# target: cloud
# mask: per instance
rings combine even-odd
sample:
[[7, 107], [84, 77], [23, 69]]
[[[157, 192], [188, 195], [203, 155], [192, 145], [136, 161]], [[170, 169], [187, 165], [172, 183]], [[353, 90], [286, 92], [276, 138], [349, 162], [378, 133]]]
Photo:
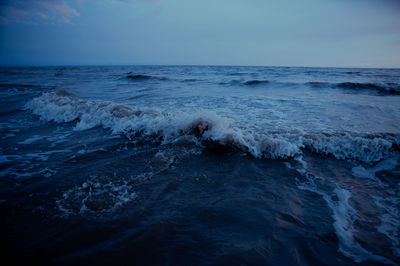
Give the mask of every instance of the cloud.
[[0, 23], [5, 24], [20, 22], [26, 22], [49, 21], [63, 23], [71, 23], [72, 19], [80, 16], [80, 14], [71, 4], [75, 3], [82, 4], [85, 0], [12, 0], [0, 1], [0, 16], [1, 18]]

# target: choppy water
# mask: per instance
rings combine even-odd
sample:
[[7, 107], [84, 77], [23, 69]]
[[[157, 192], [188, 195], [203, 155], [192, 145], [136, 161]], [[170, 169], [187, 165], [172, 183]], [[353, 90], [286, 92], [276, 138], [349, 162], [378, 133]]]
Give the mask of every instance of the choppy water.
[[181, 66], [100, 66], [91, 67], [0, 68], [1, 103], [0, 108], [0, 207], [3, 257], [17, 261], [63, 264], [81, 263], [112, 264], [345, 264], [367, 263], [400, 264], [400, 69], [351, 69], [317, 68]]

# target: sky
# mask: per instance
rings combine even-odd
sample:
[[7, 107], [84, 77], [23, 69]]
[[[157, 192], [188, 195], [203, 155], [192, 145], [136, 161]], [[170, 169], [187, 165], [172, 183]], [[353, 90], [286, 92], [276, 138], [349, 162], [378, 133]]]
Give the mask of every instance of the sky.
[[192, 0], [0, 0], [0, 65], [120, 65], [133, 64], [180, 65], [228, 65], [362, 67], [387, 67], [400, 68], [400, 0]]

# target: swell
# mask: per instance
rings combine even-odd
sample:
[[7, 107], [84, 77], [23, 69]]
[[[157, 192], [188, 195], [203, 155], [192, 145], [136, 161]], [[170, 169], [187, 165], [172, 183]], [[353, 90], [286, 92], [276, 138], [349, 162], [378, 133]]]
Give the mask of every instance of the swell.
[[389, 157], [397, 150], [400, 144], [400, 136], [391, 134], [376, 134], [370, 135], [345, 132], [338, 132], [334, 134], [327, 134], [323, 132], [312, 134], [307, 134], [294, 130], [288, 130], [257, 132], [251, 130], [251, 124], [240, 126], [242, 127], [233, 126], [232, 120], [220, 116], [209, 110], [194, 110], [192, 114], [178, 111], [170, 112], [160, 109], [140, 108], [136, 106], [126, 105], [103, 101], [91, 101], [80, 99], [64, 91], [45, 93], [39, 97], [35, 98], [26, 104], [25, 108], [31, 111], [45, 121], [66, 122], [76, 123], [74, 130], [84, 130], [96, 127], [102, 127], [110, 130], [114, 134], [121, 134], [132, 140], [150, 139], [161, 145], [173, 145], [184, 140], [206, 148], [216, 150], [236, 150], [247, 153], [257, 158], [285, 159], [297, 156], [305, 149], [323, 155], [329, 155], [341, 160], [356, 160], [368, 163], [373, 163]]

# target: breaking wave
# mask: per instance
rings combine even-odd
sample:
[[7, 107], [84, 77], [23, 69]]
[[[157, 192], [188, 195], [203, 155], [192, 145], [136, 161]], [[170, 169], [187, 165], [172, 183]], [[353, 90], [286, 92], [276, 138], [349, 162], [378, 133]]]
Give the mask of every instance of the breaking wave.
[[347, 132], [339, 132], [335, 134], [328, 134], [323, 132], [312, 134], [307, 134], [295, 130], [267, 131], [253, 131], [251, 125], [234, 126], [233, 120], [220, 116], [209, 110], [194, 110], [191, 114], [179, 111], [170, 112], [159, 109], [141, 108], [137, 106], [127, 105], [104, 101], [92, 101], [80, 99], [65, 91], [46, 93], [28, 102], [25, 107], [45, 121], [66, 122], [76, 122], [74, 130], [84, 130], [96, 127], [101, 127], [111, 130], [113, 134], [121, 134], [132, 140], [151, 139], [162, 145], [167, 144], [174, 144], [184, 136], [192, 136], [193, 141], [203, 147], [213, 149], [230, 149], [248, 153], [257, 158], [285, 159], [297, 156], [305, 149], [319, 154], [333, 156], [338, 159], [349, 160], [355, 160], [367, 163], [373, 163], [389, 157], [399, 148], [400, 136], [393, 134], [359, 134]]

